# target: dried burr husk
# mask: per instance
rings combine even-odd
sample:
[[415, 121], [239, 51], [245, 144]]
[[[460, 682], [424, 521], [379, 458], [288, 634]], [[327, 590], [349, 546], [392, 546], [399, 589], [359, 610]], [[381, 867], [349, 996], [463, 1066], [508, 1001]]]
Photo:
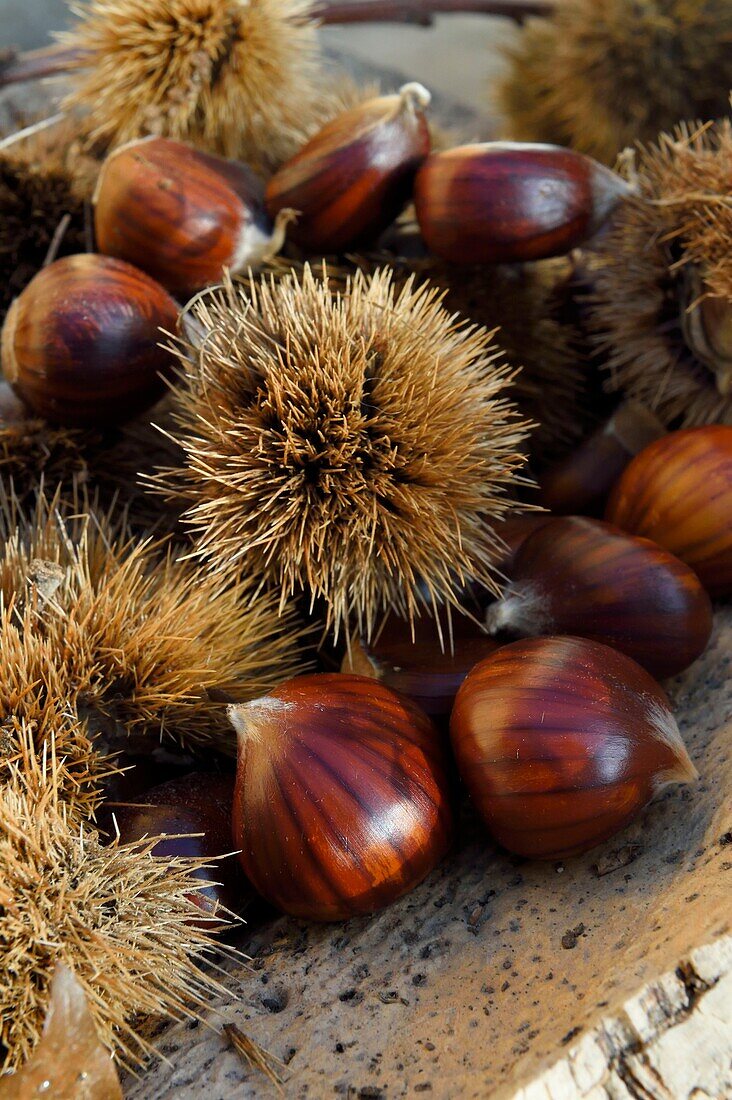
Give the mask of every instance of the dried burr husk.
[[140, 1029], [141, 1016], [191, 1018], [221, 987], [202, 966], [214, 948], [211, 934], [190, 894], [201, 885], [192, 875], [204, 860], [154, 857], [151, 853], [158, 837], [123, 845], [115, 840], [105, 846], [88, 823], [73, 822], [59, 794], [53, 773], [48, 775], [45, 790], [32, 795], [25, 790], [20, 772], [0, 788], [0, 1038], [3, 1070], [21, 1067], [40, 1042], [55, 970], [59, 962], [72, 970], [85, 995], [100, 1040], [123, 1066], [133, 1067], [146, 1061], [155, 1049]]
[[[395, 286], [403, 286], [409, 280], [440, 288], [444, 308], [464, 321], [484, 326], [493, 336], [514, 372], [509, 393], [524, 416], [533, 422], [528, 444], [532, 461], [538, 468], [558, 459], [579, 442], [598, 420], [592, 402], [593, 373], [577, 326], [563, 316], [567, 286], [573, 275], [572, 265], [566, 257], [529, 264], [479, 266], [446, 264], [425, 255], [413, 217], [408, 213], [389, 237], [389, 251], [350, 255], [350, 266], [343, 261], [311, 261], [311, 267], [321, 276], [325, 274], [333, 286], [343, 290], [356, 268], [370, 275], [387, 263], [394, 272]], [[277, 257], [264, 266], [266, 277], [278, 280], [292, 272], [302, 274], [303, 264], [293, 258]]]
[[569, 145], [612, 165], [621, 150], [637, 141], [650, 141], [685, 118], [714, 118], [724, 113], [732, 76], [732, 12], [726, 0], [651, 0], [640, 5], [634, 0], [562, 0], [549, 19], [528, 19], [516, 45], [509, 48], [510, 70], [499, 91], [509, 136], [520, 140], [541, 141]]
[[635, 181], [636, 194], [625, 201], [604, 238], [599, 242], [593, 262], [593, 290], [588, 299], [589, 320], [598, 352], [606, 357], [609, 373], [608, 388], [643, 403], [668, 426], [687, 427], [713, 423], [732, 424], [730, 333], [732, 309], [732, 207], [728, 201], [732, 173], [732, 123], [727, 119], [716, 124], [680, 126], [673, 134], [662, 135], [656, 144], [626, 158], [622, 170]]
[[485, 330], [457, 323], [439, 304], [439, 290], [408, 283], [398, 292], [388, 268], [367, 276], [357, 271], [341, 293], [306, 266], [302, 273], [228, 286], [198, 298], [189, 312], [179, 351], [184, 372], [178, 392], [178, 438], [187, 457], [183, 469], [166, 471], [157, 482], [167, 491], [179, 492], [191, 502], [185, 517], [197, 538], [197, 553], [222, 571], [243, 559], [286, 600], [296, 592], [325, 602], [327, 624], [337, 630], [353, 620], [353, 628], [370, 637], [381, 614], [392, 607], [409, 620], [420, 609], [456, 602], [455, 589], [475, 579], [495, 588], [490, 566], [496, 542], [492, 524], [511, 509], [510, 493], [519, 480], [525, 427], [507, 395], [512, 375]]
[[[78, 124], [70, 121], [62, 121], [16, 141], [13, 134], [4, 134], [0, 140], [0, 317], [4, 315], [11, 303], [43, 265], [56, 237], [58, 255], [85, 251], [86, 239], [84, 204], [91, 196], [98, 166], [95, 160], [82, 152]], [[18, 132], [23, 128], [19, 120]]]
[[151, 133], [182, 140], [214, 153], [241, 159], [265, 173], [289, 157], [332, 109], [332, 90], [326, 86], [311, 5], [306, 0], [115, 0], [89, 0], [77, 6], [78, 22], [59, 38], [69, 49], [77, 51], [76, 74], [65, 106], [83, 110], [92, 139], [111, 147]]
[[23, 515], [7, 501], [0, 523], [0, 644], [8, 664], [0, 700], [0, 776], [21, 757], [41, 756], [50, 735], [54, 735], [64, 799], [83, 816], [94, 812], [111, 768], [110, 755], [120, 751], [148, 754], [158, 747], [162, 738], [171, 748], [236, 750], [226, 719], [225, 704], [240, 697], [253, 697], [302, 666], [298, 629], [289, 613], [277, 617], [275, 600], [257, 594], [245, 580], [223, 582], [176, 560], [168, 545], [132, 538], [124, 521], [98, 513], [83, 497], [77, 507], [41, 500], [33, 514]]

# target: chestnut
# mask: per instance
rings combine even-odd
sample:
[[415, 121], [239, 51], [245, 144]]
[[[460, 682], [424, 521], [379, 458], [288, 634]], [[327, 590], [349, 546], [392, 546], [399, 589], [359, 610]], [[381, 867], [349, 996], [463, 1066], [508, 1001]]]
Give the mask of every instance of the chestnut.
[[234, 800], [233, 835], [246, 876], [263, 897], [290, 915], [321, 921], [334, 921], [374, 912], [410, 891], [433, 869], [449, 848], [454, 830], [442, 741], [429, 718], [412, 702], [373, 679], [345, 674], [322, 673], [297, 677], [279, 686], [270, 696], [228, 709], [239, 739], [237, 782]]
[[493, 562], [495, 568], [505, 575], [511, 575], [511, 570], [517, 554], [525, 542], [533, 533], [552, 521], [555, 517], [550, 512], [527, 512], [529, 513], [510, 514], [503, 520], [495, 525], [495, 532], [501, 543]]
[[436, 721], [449, 715], [458, 688], [472, 667], [495, 650], [498, 645], [476, 621], [454, 611], [449, 621], [444, 614], [437, 619], [430, 617], [418, 618], [413, 625], [393, 613], [389, 616], [373, 641], [354, 639], [343, 661], [342, 670], [372, 677], [409, 697]]
[[655, 440], [666, 434], [666, 428], [653, 412], [636, 402], [628, 400], [622, 403], [608, 419], [559, 464], [546, 470], [539, 479], [541, 504], [556, 514], [582, 513], [602, 516], [609, 495], [615, 484], [634, 456]]
[[579, 517], [556, 518], [529, 536], [517, 553], [509, 583], [501, 598], [486, 610], [486, 625], [492, 634], [507, 630], [520, 635], [573, 634], [607, 644], [633, 658], [657, 678], [680, 673], [702, 654], [710, 638], [713, 623], [711, 601], [691, 568], [650, 540], [632, 536], [605, 522]]
[[92, 253], [62, 258], [39, 272], [10, 307], [2, 332], [1, 347], [3, 373], [17, 394], [38, 415], [65, 426], [93, 427], [124, 422], [154, 404], [165, 390], [164, 375], [173, 371], [173, 356], [160, 345], [165, 332], [175, 332], [179, 307], [166, 291], [150, 277], [129, 264]]
[[212, 860], [212, 865], [200, 868], [191, 876], [207, 883], [205, 887], [191, 893], [190, 898], [209, 916], [215, 916], [222, 907], [231, 912], [239, 912], [251, 893], [236, 858], [219, 859], [233, 852], [231, 838], [231, 820], [235, 780], [233, 775], [193, 773], [171, 780], [145, 791], [138, 803], [115, 806], [113, 810], [122, 844], [148, 837], [165, 836], [154, 846], [153, 855], [160, 856], [200, 857]]
[[585, 852], [624, 828], [654, 796], [670, 784], [691, 782], [696, 776], [665, 694], [646, 671], [622, 653], [593, 641], [568, 636], [520, 640], [497, 651], [473, 669], [457, 694], [451, 721], [451, 737], [460, 774], [478, 811], [499, 844], [520, 856], [544, 859], [564, 858]]
[[492, 142], [460, 146], [430, 155], [415, 176], [414, 195], [417, 218], [427, 246], [438, 258], [457, 263], [505, 263], [536, 260], [567, 253], [597, 232], [621, 198], [630, 191], [627, 183], [618, 175], [588, 157], [561, 146], [505, 142]]
[[692, 567], [711, 596], [722, 598], [732, 596], [732, 426], [711, 425], [672, 432], [653, 443], [634, 458], [619, 480], [609, 500], [606, 519], [631, 533], [652, 539]]
[[297, 211], [297, 220], [288, 233], [290, 238], [305, 250], [318, 253], [337, 253], [365, 244], [371, 245], [399, 214], [410, 197], [415, 172], [430, 150], [430, 134], [424, 111], [430, 100], [430, 93], [418, 83], [404, 85], [398, 94], [377, 97], [339, 115], [325, 126], [292, 158], [276, 172], [267, 185], [266, 194], [267, 209], [272, 218], [288, 207]]
[[160, 137], [148, 137], [120, 147], [109, 156], [102, 166], [93, 202], [97, 247], [101, 253], [137, 265], [180, 299], [187, 299], [197, 291], [220, 280], [225, 267], [236, 273], [257, 265], [276, 254], [284, 243], [284, 227], [290, 214], [283, 211], [275, 229], [264, 211], [263, 186], [245, 165], [207, 154], [180, 142]]

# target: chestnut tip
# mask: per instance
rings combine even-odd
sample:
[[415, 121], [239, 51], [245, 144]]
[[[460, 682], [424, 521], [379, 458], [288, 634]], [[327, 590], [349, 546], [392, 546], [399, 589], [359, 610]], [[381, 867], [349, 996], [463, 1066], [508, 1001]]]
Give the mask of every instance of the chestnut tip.
[[288, 226], [297, 222], [300, 212], [286, 206], [276, 214], [271, 229], [266, 222], [259, 222], [254, 219], [243, 224], [229, 269], [234, 275], [239, 274], [246, 269], [255, 269], [273, 259], [281, 250], [285, 244]]
[[658, 794], [669, 786], [677, 784], [688, 785], [699, 780], [699, 772], [690, 757], [682, 737], [676, 720], [672, 712], [653, 703], [648, 716], [651, 724], [655, 727], [659, 740], [671, 748], [675, 757], [674, 767], [658, 773], [654, 778], [654, 793]]
[[231, 704], [227, 707], [227, 716], [237, 735], [238, 744], [240, 749], [252, 742], [260, 742], [265, 735], [265, 729], [272, 716], [283, 711], [292, 709], [292, 704], [270, 696], [266, 696], [243, 703]]
[[503, 596], [488, 606], [485, 612], [484, 627], [487, 633], [492, 636], [508, 631], [515, 632], [526, 637], [536, 636], [546, 633], [552, 622], [539, 591], [532, 584], [509, 584], [505, 589]]
[[615, 207], [623, 200], [634, 194], [634, 188], [620, 175], [604, 165], [599, 163], [591, 158], [587, 158], [590, 163], [590, 179], [593, 198], [592, 213], [589, 226], [588, 234], [591, 239], [604, 226]]
[[403, 105], [407, 106], [414, 111], [418, 110], [425, 111], [429, 106], [432, 99], [432, 94], [423, 84], [413, 81], [402, 85], [399, 90], [399, 95]]

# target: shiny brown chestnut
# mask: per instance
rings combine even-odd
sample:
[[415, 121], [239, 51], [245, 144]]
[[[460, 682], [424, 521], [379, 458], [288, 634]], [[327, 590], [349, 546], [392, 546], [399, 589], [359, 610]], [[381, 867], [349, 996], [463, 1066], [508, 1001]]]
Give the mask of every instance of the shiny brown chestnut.
[[374, 98], [340, 115], [324, 127], [289, 161], [276, 172], [266, 187], [266, 205], [270, 216], [275, 217], [284, 209], [294, 209], [299, 216], [287, 235], [305, 250], [319, 253], [337, 253], [365, 244], [372, 244], [399, 214], [410, 197], [415, 172], [430, 151], [430, 134], [424, 111], [430, 100], [430, 93], [418, 83], [404, 85], [398, 94]]
[[116, 259], [90, 254], [62, 258], [39, 272], [10, 307], [2, 332], [2, 366], [4, 375], [21, 398], [37, 415], [66, 426], [98, 426], [123, 422], [152, 405], [165, 392], [164, 376], [173, 370], [173, 356], [161, 346], [165, 332], [175, 332], [178, 314], [177, 304], [159, 284], [133, 266]]
[[602, 516], [609, 495], [620, 476], [635, 456], [649, 444], [666, 434], [666, 426], [650, 411], [635, 401], [624, 401], [605, 423], [594, 432], [558, 465], [549, 469], [539, 478], [540, 498], [542, 504], [556, 514], [582, 513]]
[[522, 514], [510, 514], [502, 521], [494, 526], [496, 535], [502, 542], [493, 560], [493, 566], [503, 574], [510, 576], [516, 556], [526, 540], [536, 531], [553, 521], [555, 516], [548, 512], [530, 512]]
[[608, 505], [606, 516], [610, 522], [633, 534], [650, 538], [692, 567], [711, 596], [722, 598], [732, 596], [732, 426], [712, 425], [672, 432], [643, 450], [630, 464], [615, 487]]
[[369, 642], [365, 639], [354, 639], [343, 660], [342, 671], [371, 677], [409, 697], [435, 720], [449, 716], [457, 690], [473, 666], [496, 649], [498, 644], [478, 623], [454, 611], [449, 621], [443, 613], [438, 621], [429, 616], [416, 620], [413, 627], [406, 621], [393, 614], [389, 616], [375, 639]]
[[120, 147], [108, 157], [102, 167], [93, 201], [97, 247], [100, 253], [126, 261], [146, 272], [178, 298], [186, 299], [197, 291], [220, 280], [225, 267], [236, 274], [275, 255], [282, 246], [290, 212], [282, 211], [274, 227], [264, 211], [263, 186], [245, 165], [204, 153], [183, 143], [159, 137], [149, 137]]
[[380, 909], [414, 888], [436, 865], [451, 844], [453, 826], [443, 746], [432, 721], [411, 702], [373, 679], [358, 676], [326, 673], [297, 677], [279, 686], [269, 697], [229, 708], [230, 717], [239, 737], [238, 767], [233, 820], [234, 842], [247, 877], [264, 898], [291, 915], [321, 921], [341, 920]]
[[235, 858], [220, 859], [233, 852], [231, 837], [231, 822], [235, 777], [204, 773], [192, 773], [148, 789], [137, 804], [115, 806], [113, 810], [122, 844], [147, 837], [165, 836], [152, 848], [155, 856], [199, 857], [213, 860], [210, 866], [200, 868], [191, 876], [206, 883], [205, 887], [191, 893], [190, 897], [207, 916], [215, 916], [223, 907], [230, 912], [239, 912], [252, 893]]
[[566, 858], [587, 851], [625, 827], [653, 797], [671, 783], [687, 783], [697, 777], [664, 693], [646, 671], [620, 652], [590, 640], [568, 637], [527, 639], [505, 646], [473, 669], [458, 692], [451, 720], [451, 737], [461, 775], [479, 813], [500, 845], [520, 855], [540, 859]]
[[526, 143], [494, 142], [462, 146], [430, 155], [415, 176], [414, 197], [418, 221], [429, 251], [452, 263], [502, 263], [537, 260], [566, 253], [594, 235], [629, 189], [627, 184], [615, 173], [586, 156], [558, 146]]
[[702, 654], [711, 634], [713, 622], [711, 601], [691, 568], [650, 540], [632, 536], [605, 522], [578, 517], [557, 518], [530, 536], [519, 550], [505, 594], [486, 610], [486, 628], [493, 634], [505, 631], [524, 636], [569, 633], [609, 645], [634, 659], [656, 677], [667, 677], [681, 672]]

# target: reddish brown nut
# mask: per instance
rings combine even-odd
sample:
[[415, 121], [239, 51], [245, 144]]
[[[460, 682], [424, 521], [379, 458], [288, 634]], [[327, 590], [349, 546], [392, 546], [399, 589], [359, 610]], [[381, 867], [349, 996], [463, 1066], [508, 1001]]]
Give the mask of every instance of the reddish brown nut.
[[315, 920], [339, 920], [376, 911], [410, 891], [436, 866], [451, 844], [453, 825], [442, 742], [430, 720], [411, 701], [369, 678], [335, 673], [296, 677], [277, 688], [269, 697], [229, 709], [239, 740], [237, 783], [234, 804], [234, 841], [247, 877], [263, 896], [289, 914]]
[[458, 692], [451, 720], [451, 736], [459, 770], [477, 809], [499, 844], [520, 855], [544, 859], [565, 858], [588, 850], [626, 826], [648, 802], [669, 784], [691, 782], [696, 776], [664, 693], [645, 670], [620, 652], [584, 639], [556, 637], [524, 640], [502, 648], [473, 669]]
[[494, 559], [494, 565], [502, 574], [510, 576], [516, 556], [526, 540], [536, 531], [553, 521], [555, 517], [549, 512], [530, 512], [523, 514], [510, 515], [504, 520], [495, 526], [496, 535], [501, 539], [502, 544]]
[[255, 266], [276, 253], [283, 244], [286, 214], [275, 229], [263, 209], [263, 187], [245, 165], [206, 154], [174, 140], [151, 136], [118, 148], [109, 156], [102, 167], [94, 199], [96, 240], [99, 252], [132, 263], [149, 274], [180, 299], [187, 299], [195, 292], [220, 280], [225, 267], [236, 273]]
[[430, 134], [424, 111], [430, 100], [429, 92], [418, 84], [408, 84], [396, 95], [378, 97], [340, 115], [321, 130], [271, 178], [266, 191], [267, 210], [273, 218], [284, 209], [293, 209], [299, 216], [287, 235], [305, 250], [318, 253], [338, 253], [363, 244], [372, 244], [397, 216], [410, 197], [415, 172], [430, 151]]
[[692, 567], [709, 593], [715, 597], [724, 598], [732, 595], [732, 426], [713, 425], [670, 433], [641, 452], [628, 467], [611, 495], [607, 511], [607, 519], [630, 533], [647, 537], [664, 547]]
[[541, 504], [557, 514], [576, 513], [602, 515], [609, 495], [618, 479], [637, 453], [666, 433], [665, 427], [652, 412], [636, 402], [626, 400], [608, 420], [582, 443], [561, 463], [545, 472], [539, 480]]
[[409, 623], [395, 615], [390, 616], [374, 641], [354, 640], [343, 662], [342, 671], [368, 676], [409, 697], [433, 718], [438, 719], [449, 715], [457, 690], [472, 667], [495, 650], [498, 644], [477, 623], [463, 615], [453, 612], [450, 622], [442, 615], [439, 622], [430, 617], [419, 618], [414, 624], [414, 634]]
[[[206, 886], [191, 893], [190, 898], [209, 916], [214, 916], [223, 907], [231, 912], [239, 912], [252, 893], [234, 856], [231, 835], [231, 822], [235, 777], [203, 773], [193, 773], [181, 778], [171, 780], [145, 792], [135, 805], [114, 807], [114, 813], [122, 842], [126, 843], [148, 837], [166, 836], [154, 846], [153, 855], [160, 856], [202, 857], [211, 860], [210, 865], [197, 870], [192, 877], [205, 882]], [[230, 854], [231, 858], [219, 859]]]
[[416, 175], [414, 193], [417, 217], [428, 248], [444, 260], [459, 263], [497, 263], [535, 260], [566, 253], [596, 233], [621, 198], [628, 192], [628, 185], [616, 174], [586, 156], [558, 146], [499, 142], [463, 146], [430, 155]]
[[69, 426], [98, 426], [123, 422], [152, 405], [165, 391], [164, 375], [173, 369], [173, 356], [161, 346], [165, 333], [176, 331], [178, 305], [158, 283], [127, 263], [90, 253], [64, 258], [40, 271], [14, 302], [8, 313], [2, 333], [2, 367], [5, 376], [19, 396], [34, 412], [50, 421]]
[[712, 630], [712, 607], [708, 596], [691, 568], [650, 540], [634, 537], [605, 522], [577, 517], [556, 518], [527, 539], [516, 556], [510, 582], [501, 598], [487, 609], [486, 625], [493, 634], [508, 631], [518, 635], [563, 634], [579, 635], [610, 646], [630, 656], [656, 677], [672, 676], [684, 670], [704, 652]]

